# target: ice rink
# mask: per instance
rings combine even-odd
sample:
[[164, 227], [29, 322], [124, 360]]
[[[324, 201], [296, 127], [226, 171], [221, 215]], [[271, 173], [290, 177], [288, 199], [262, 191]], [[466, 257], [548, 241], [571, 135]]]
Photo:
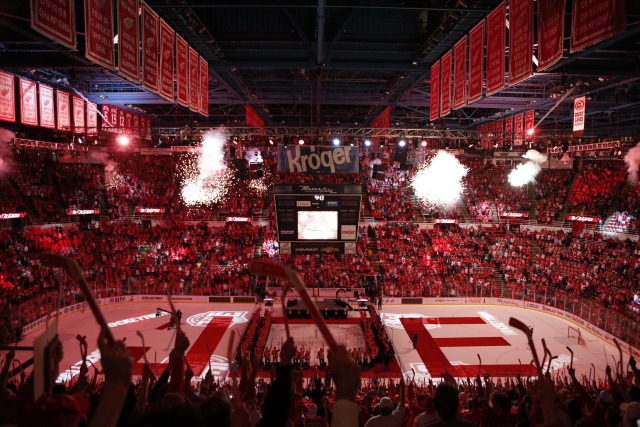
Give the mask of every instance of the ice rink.
[[[480, 354], [482, 369], [497, 377], [520, 372], [523, 376], [529, 376], [532, 357], [525, 334], [508, 326], [510, 316], [516, 317], [534, 329], [534, 339], [541, 361], [544, 356], [540, 339], [544, 338], [552, 355], [556, 356], [551, 365], [552, 374], [563, 373], [570, 360], [569, 346], [574, 352], [574, 364], [578, 377], [592, 375], [591, 364], [595, 365], [596, 377], [603, 377], [606, 363], [613, 365], [613, 358], [618, 359], [618, 349], [591, 333], [562, 318], [535, 310], [493, 305], [385, 305], [381, 313], [382, 321], [393, 344], [402, 372], [411, 375], [415, 369], [417, 381], [429, 377], [438, 378], [444, 369], [457, 377], [476, 376]], [[202, 376], [209, 370], [207, 345], [212, 351], [211, 365], [216, 377], [225, 377], [228, 371], [227, 352], [231, 331], [235, 331], [237, 344], [257, 306], [253, 304], [189, 303], [176, 302], [176, 307], [183, 312], [182, 326], [192, 344], [186, 355], [197, 377]], [[144, 334], [147, 360], [161, 371], [173, 346], [174, 330], [168, 330], [169, 315], [156, 316], [157, 307], [168, 308], [161, 302], [129, 302], [103, 307], [104, 314], [116, 339], [125, 339], [136, 364], [134, 373], [139, 374], [144, 363], [142, 342], [136, 331]], [[64, 347], [64, 355], [59, 380], [65, 380], [78, 373], [81, 359], [77, 335], [87, 336], [89, 359], [100, 369], [100, 356], [97, 347], [98, 326], [91, 311], [71, 313], [60, 318], [58, 332]], [[356, 311], [352, 312], [347, 324], [338, 324], [331, 320], [330, 328], [336, 339], [350, 348], [365, 346]], [[312, 365], [315, 364], [317, 348], [324, 343], [313, 322], [296, 320], [291, 323], [292, 334], [297, 343], [312, 350]], [[284, 338], [284, 325], [277, 320], [278, 311], [267, 340], [267, 346], [279, 345]], [[41, 327], [29, 333], [20, 345], [29, 347], [45, 328]], [[583, 342], [567, 337], [568, 325], [580, 329]], [[16, 358], [24, 363], [31, 356], [27, 351], [19, 351]], [[409, 334], [417, 334], [417, 346], [414, 350]], [[625, 365], [629, 355], [625, 350]]]

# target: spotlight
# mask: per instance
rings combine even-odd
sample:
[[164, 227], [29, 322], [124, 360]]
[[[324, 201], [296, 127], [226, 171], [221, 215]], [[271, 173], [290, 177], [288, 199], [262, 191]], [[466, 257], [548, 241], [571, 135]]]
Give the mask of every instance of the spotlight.
[[527, 135], [531, 136], [532, 135], [534, 134], [534, 129], [532, 128], [527, 130]]
[[422, 147], [426, 147], [427, 146], [427, 142], [426, 140], [422, 140], [421, 145]]
[[340, 139], [338, 138], [334, 138], [333, 141], [333, 145], [337, 146], [340, 145]]
[[300, 145], [304, 145], [305, 142], [304, 139], [299, 139], [298, 144]]
[[367, 147], [371, 146], [371, 140], [367, 139], [364, 140], [364, 145]]
[[78, 144], [82, 144], [83, 143], [83, 139], [82, 137], [78, 137], [77, 140]]
[[126, 146], [128, 145], [130, 141], [128, 137], [124, 135], [122, 135], [117, 138], [117, 142], [122, 146]]
[[274, 142], [272, 138], [269, 138], [269, 144], [272, 145], [274, 144]]
[[403, 139], [401, 139], [398, 143], [399, 147], [405, 147], [406, 143], [407, 142]]

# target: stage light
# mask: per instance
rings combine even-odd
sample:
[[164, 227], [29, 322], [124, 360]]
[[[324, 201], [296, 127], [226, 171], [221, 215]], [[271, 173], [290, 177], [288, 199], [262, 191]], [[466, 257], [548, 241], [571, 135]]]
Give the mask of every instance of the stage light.
[[340, 145], [340, 139], [338, 138], [334, 138], [333, 141], [333, 145], [337, 146]]
[[274, 144], [274, 142], [272, 138], [269, 138], [269, 144], [272, 145]]
[[371, 146], [371, 140], [367, 139], [364, 140], [364, 145], [367, 147]]
[[300, 145], [304, 145], [305, 143], [304, 139], [299, 139], [298, 144]]
[[126, 146], [128, 145], [130, 141], [128, 137], [124, 135], [122, 135], [117, 138], [117, 142], [122, 146]]
[[425, 147], [427, 146], [427, 142], [426, 140], [422, 140], [421, 145], [423, 146], [421, 147]]
[[534, 129], [532, 128], [527, 130], [527, 134], [530, 136], [534, 134]]
[[406, 143], [407, 142], [403, 139], [402, 139], [398, 142], [398, 146], [401, 147], [405, 147]]

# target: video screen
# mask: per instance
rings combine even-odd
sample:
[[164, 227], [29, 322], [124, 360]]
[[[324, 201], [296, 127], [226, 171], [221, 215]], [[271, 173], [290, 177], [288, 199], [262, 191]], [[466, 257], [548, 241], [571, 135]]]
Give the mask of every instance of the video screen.
[[338, 211], [298, 211], [298, 226], [298, 240], [337, 240], [338, 236]]

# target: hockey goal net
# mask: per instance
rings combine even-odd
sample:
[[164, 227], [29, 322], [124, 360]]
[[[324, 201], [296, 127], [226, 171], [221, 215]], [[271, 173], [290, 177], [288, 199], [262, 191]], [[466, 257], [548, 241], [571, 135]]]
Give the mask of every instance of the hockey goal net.
[[583, 340], [581, 334], [581, 330], [578, 328], [570, 326], [568, 326], [567, 337], [572, 340], [575, 340], [578, 344], [582, 344]]

